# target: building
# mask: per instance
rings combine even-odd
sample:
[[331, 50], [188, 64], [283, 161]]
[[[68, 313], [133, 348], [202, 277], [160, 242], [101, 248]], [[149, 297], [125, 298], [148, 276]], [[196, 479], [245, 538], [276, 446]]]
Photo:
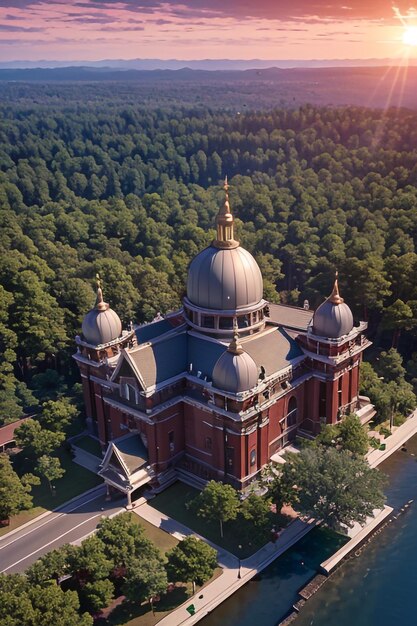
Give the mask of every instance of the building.
[[368, 324], [361, 322], [355, 327], [351, 311], [339, 294], [337, 275], [332, 293], [316, 310], [271, 304], [264, 300], [262, 275], [254, 258], [234, 238], [234, 219], [230, 209], [226, 184], [226, 199], [217, 216], [217, 236], [211, 245], [198, 254], [190, 264], [183, 308], [151, 323], [123, 330], [119, 317], [105, 302], [99, 284], [96, 305], [84, 318], [81, 335], [76, 338], [77, 352], [74, 356], [80, 368], [89, 428], [98, 435], [105, 454], [100, 473], [110, 487], [126, 493], [130, 502], [131, 492], [149, 481], [156, 488], [163, 488], [184, 472], [203, 480], [214, 479], [229, 482], [239, 489], [245, 488], [259, 473], [263, 466], [299, 434], [311, 438], [319, 432], [322, 424], [336, 424], [346, 413], [357, 412], [365, 419], [373, 414], [369, 400], [359, 397], [359, 363], [369, 342], [364, 333]]

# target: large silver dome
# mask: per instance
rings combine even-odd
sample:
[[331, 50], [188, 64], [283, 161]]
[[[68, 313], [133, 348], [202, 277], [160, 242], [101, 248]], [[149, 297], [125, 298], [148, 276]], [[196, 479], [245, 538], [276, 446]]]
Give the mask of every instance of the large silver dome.
[[97, 299], [96, 306], [85, 315], [82, 324], [82, 333], [86, 342], [92, 345], [100, 345], [108, 343], [118, 338], [122, 333], [122, 324], [120, 319], [116, 312], [111, 309], [108, 304], [103, 301], [102, 290], [98, 286], [97, 293]]
[[236, 333], [227, 351], [222, 354], [217, 361], [213, 369], [212, 378], [213, 386], [219, 389], [235, 393], [247, 391], [255, 387], [259, 377], [257, 365], [250, 355], [244, 351], [238, 343], [238, 338]]
[[349, 307], [339, 295], [337, 276], [336, 274], [336, 278], [331, 296], [316, 309], [313, 318], [313, 333], [319, 336], [329, 338], [339, 338], [350, 333], [353, 328], [353, 316]]
[[192, 261], [189, 268], [187, 284], [187, 297], [192, 304], [206, 309], [229, 310], [235, 310], [245, 308], [259, 303], [263, 296], [263, 280], [259, 267], [251, 254], [239, 246], [227, 249], [222, 249], [212, 245], [200, 252]]

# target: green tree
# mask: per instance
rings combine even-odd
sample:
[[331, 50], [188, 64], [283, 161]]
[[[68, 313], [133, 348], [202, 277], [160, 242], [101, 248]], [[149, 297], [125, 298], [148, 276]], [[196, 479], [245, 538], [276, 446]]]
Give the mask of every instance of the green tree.
[[283, 506], [289, 502], [292, 495], [292, 490], [288, 489], [287, 485], [282, 481], [282, 468], [275, 463], [270, 463], [264, 467], [262, 471], [261, 482], [262, 486], [267, 489], [267, 496], [276, 506], [277, 513], [279, 514]]
[[66, 398], [61, 398], [55, 401], [50, 400], [43, 403], [41, 413], [38, 418], [38, 420], [42, 427], [53, 432], [64, 432], [72, 422], [77, 418], [78, 414], [77, 407]]
[[163, 561], [160, 557], [152, 557], [143, 559], [135, 559], [129, 565], [123, 590], [127, 598], [132, 602], [142, 602], [147, 599], [153, 609], [153, 601], [154, 597], [166, 592], [168, 581], [166, 572]]
[[65, 471], [62, 467], [60, 461], [57, 457], [53, 457], [48, 455], [42, 455], [37, 461], [35, 470], [37, 474], [46, 479], [48, 483], [51, 493], [53, 493], [53, 488], [52, 481], [60, 479], [65, 473]]
[[112, 568], [112, 562], [106, 557], [104, 544], [97, 535], [92, 535], [82, 542], [78, 549], [69, 554], [68, 560], [70, 569], [76, 576], [79, 581], [94, 581], [104, 579], [108, 577]]
[[20, 510], [30, 509], [32, 505], [31, 486], [39, 483], [39, 479], [31, 474], [27, 474], [20, 478], [13, 469], [12, 465], [7, 454], [0, 454], [0, 520], [9, 520], [10, 516], [17, 514]]
[[25, 576], [20, 574], [14, 574], [10, 575], [0, 574], [0, 610], [2, 626], [49, 626], [54, 623], [64, 626], [92, 626], [94, 619], [87, 613], [80, 614], [80, 606], [78, 596], [74, 590], [65, 592], [57, 585], [50, 585], [40, 586], [36, 584], [30, 584]]
[[191, 535], [182, 541], [166, 554], [168, 561], [167, 566], [168, 579], [174, 582], [192, 582], [193, 586], [193, 593], [195, 593], [195, 587], [196, 583], [201, 585], [211, 578], [217, 563], [217, 554], [216, 550], [204, 542]]
[[86, 583], [81, 592], [82, 603], [89, 612], [95, 613], [108, 606], [114, 597], [114, 585], [109, 579], [104, 579]]
[[380, 377], [386, 382], [404, 380], [404, 378], [406, 371], [403, 365], [403, 359], [399, 352], [395, 348], [391, 348], [386, 353], [385, 351], [381, 352], [380, 356], [376, 363], [376, 370]]
[[158, 549], [144, 536], [143, 528], [133, 521], [133, 513], [126, 512], [111, 518], [105, 518], [99, 523], [96, 536], [102, 542], [105, 555], [110, 561], [114, 568], [127, 567], [134, 558], [156, 557], [159, 553]]
[[48, 455], [59, 447], [65, 439], [65, 434], [61, 432], [53, 432], [42, 427], [40, 423], [34, 419], [27, 419], [15, 430], [16, 441], [17, 445], [21, 446], [27, 454], [34, 457], [38, 457], [42, 455]]
[[269, 525], [271, 509], [271, 499], [260, 496], [252, 492], [248, 497], [244, 499], [241, 505], [240, 512], [247, 521], [251, 522], [252, 528], [263, 531], [267, 529]]
[[342, 421], [335, 425], [325, 425], [316, 439], [316, 443], [323, 445], [336, 447], [341, 450], [346, 450], [356, 455], [364, 456], [367, 452], [369, 448], [369, 439], [367, 434], [367, 430], [361, 423], [359, 418], [355, 414], [351, 414], [344, 417]]
[[297, 453], [288, 453], [282, 472], [282, 480], [292, 493], [290, 502], [294, 508], [304, 515], [308, 515], [324, 522], [330, 528], [337, 530], [344, 526], [352, 527], [355, 521], [363, 525], [374, 510], [383, 506], [385, 498], [382, 489], [384, 477], [380, 472], [369, 467], [367, 461], [359, 457], [354, 457], [347, 451], [319, 446], [315, 448], [307, 448]]
[[60, 577], [72, 573], [69, 563], [73, 561], [73, 555], [79, 548], [69, 544], [65, 544], [57, 549], [47, 553], [34, 562], [26, 571], [26, 577], [31, 585], [42, 585], [52, 580], [57, 581]]
[[409, 305], [405, 303], [402, 300], [398, 299], [392, 304], [385, 308], [382, 324], [383, 328], [394, 331], [393, 333], [392, 346], [397, 347], [402, 329], [403, 330], [409, 330], [412, 326], [413, 312]]
[[214, 521], [218, 521], [220, 525], [220, 535], [223, 539], [223, 523], [236, 519], [239, 509], [240, 504], [237, 492], [232, 486], [211, 480], [204, 489], [194, 500], [192, 504], [196, 509], [198, 516]]
[[28, 587], [26, 592], [31, 602], [36, 616], [32, 626], [51, 626], [51, 624], [57, 624], [64, 626], [92, 626], [93, 622], [91, 617], [87, 612], [80, 615], [79, 611], [80, 605], [78, 595], [75, 591], [63, 591], [58, 585], [52, 585], [43, 587], [36, 586]]

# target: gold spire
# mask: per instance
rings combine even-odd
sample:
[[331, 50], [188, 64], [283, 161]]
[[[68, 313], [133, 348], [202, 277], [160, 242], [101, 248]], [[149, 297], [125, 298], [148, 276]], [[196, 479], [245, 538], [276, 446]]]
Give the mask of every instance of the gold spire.
[[336, 305], [342, 304], [345, 300], [340, 296], [339, 292], [338, 281], [338, 272], [336, 269], [335, 275], [335, 279], [333, 289], [331, 294], [328, 299], [331, 302]]
[[229, 201], [229, 196], [228, 192], [229, 188], [228, 180], [226, 175], [224, 183], [225, 197], [224, 205], [220, 208], [216, 218], [217, 234], [217, 238], [213, 241], [212, 245], [218, 248], [237, 248], [240, 243], [234, 240], [234, 218], [231, 212]]
[[108, 306], [108, 304], [104, 302], [103, 298], [103, 294], [101, 286], [101, 280], [99, 275], [97, 272], [96, 276], [97, 292], [96, 307], [99, 311], [103, 311], [107, 310]]
[[233, 337], [231, 341], [227, 350], [229, 352], [233, 354], [238, 355], [243, 353], [243, 349], [239, 341], [238, 325], [237, 324], [236, 318], [234, 319], [233, 330]]

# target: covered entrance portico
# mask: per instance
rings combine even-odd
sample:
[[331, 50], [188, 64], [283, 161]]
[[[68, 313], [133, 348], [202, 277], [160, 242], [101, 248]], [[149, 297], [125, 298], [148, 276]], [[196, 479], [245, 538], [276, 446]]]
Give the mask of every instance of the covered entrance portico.
[[110, 492], [112, 488], [125, 494], [127, 498], [127, 508], [132, 508], [132, 492], [142, 486], [150, 482], [155, 475], [148, 463], [148, 453], [139, 435], [135, 433], [131, 433], [110, 442], [98, 473], [104, 480], [106, 484], [108, 496], [110, 497]]

